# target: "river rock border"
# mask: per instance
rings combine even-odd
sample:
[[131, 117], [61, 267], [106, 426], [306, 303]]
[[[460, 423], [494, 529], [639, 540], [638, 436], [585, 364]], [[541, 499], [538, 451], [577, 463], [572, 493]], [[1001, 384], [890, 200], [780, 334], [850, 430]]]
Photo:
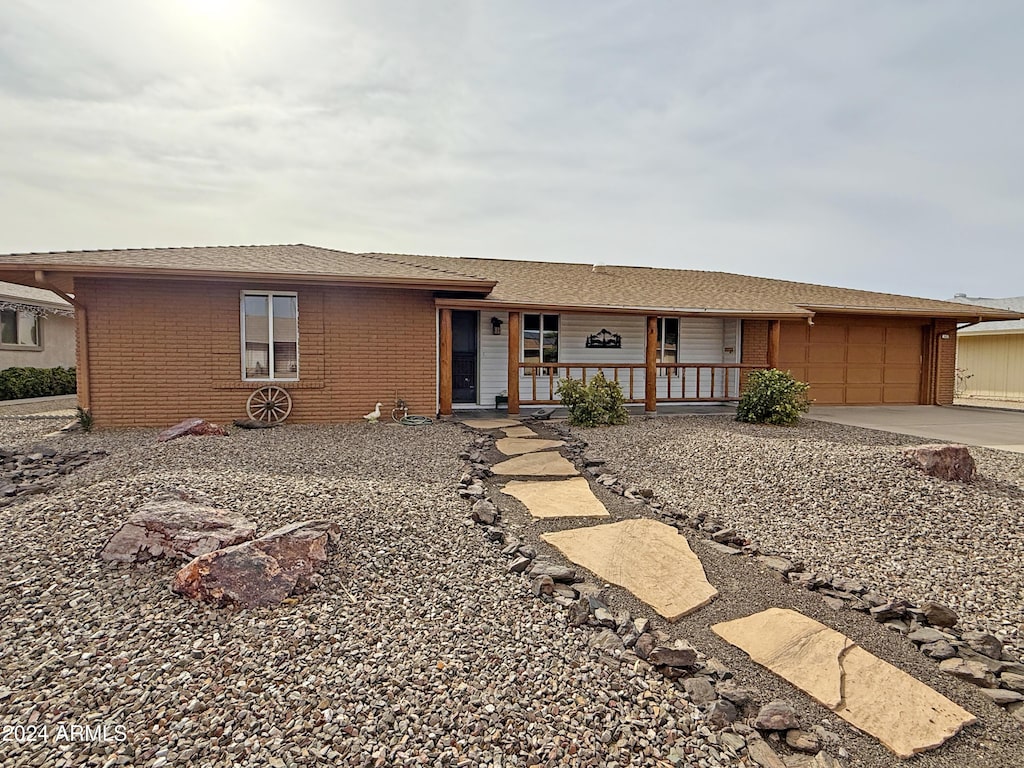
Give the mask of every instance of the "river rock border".
[[[471, 444], [459, 456], [466, 464], [457, 486], [457, 494], [469, 504], [464, 526], [480, 528], [486, 540], [498, 546], [508, 560], [507, 573], [527, 582], [532, 598], [554, 603], [566, 611], [569, 625], [592, 630], [588, 645], [610, 663], [629, 663], [631, 656], [635, 665], [648, 665], [674, 683], [682, 696], [700, 710], [704, 720], [693, 724], [695, 732], [730, 759], [746, 755], [758, 765], [783, 765], [783, 761], [765, 739], [785, 743], [795, 752], [815, 756], [806, 758], [812, 768], [846, 768], [847, 751], [840, 746], [841, 736], [819, 725], [804, 730], [791, 703], [776, 700], [759, 706], [755, 699], [756, 692], [739, 684], [732, 671], [716, 658], [709, 658], [685, 640], [674, 640], [652, 626], [649, 618], [632, 616], [628, 610], [613, 611], [601, 597], [602, 586], [585, 580], [572, 568], [539, 556], [535, 547], [505, 535], [500, 506], [488, 493], [484, 481], [493, 475], [486, 454], [494, 447], [495, 437], [464, 427], [473, 437]], [[554, 425], [550, 425], [566, 439], [569, 459], [618, 494], [660, 510], [662, 506], [650, 491], [629, 488], [618, 481], [601, 480], [603, 460], [584, 456], [586, 444]], [[838, 759], [824, 750], [826, 746], [836, 749]]]
[[956, 629], [959, 618], [953, 610], [937, 602], [925, 602], [919, 606], [899, 597], [885, 597], [871, 590], [862, 581], [806, 570], [801, 562], [764, 552], [757, 543], [720, 520], [700, 514], [690, 517], [658, 500], [651, 489], [630, 486], [615, 473], [606, 471], [604, 459], [586, 455], [587, 443], [561, 424], [550, 424], [550, 428], [566, 442], [565, 452], [601, 485], [631, 501], [649, 506], [652, 511], [680, 530], [689, 529], [702, 533], [713, 548], [727, 555], [751, 557], [779, 573], [781, 578], [801, 588], [818, 593], [829, 607], [836, 611], [847, 609], [866, 613], [889, 629], [905, 636], [927, 657], [938, 663], [941, 671], [978, 687], [981, 693], [1024, 724], [1024, 664], [1016, 653], [1006, 648], [1000, 639], [989, 633]]

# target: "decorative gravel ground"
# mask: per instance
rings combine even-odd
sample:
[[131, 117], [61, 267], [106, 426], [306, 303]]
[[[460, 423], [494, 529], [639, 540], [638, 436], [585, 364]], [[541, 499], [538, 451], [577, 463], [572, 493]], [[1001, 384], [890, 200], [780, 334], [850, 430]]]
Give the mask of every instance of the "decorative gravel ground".
[[61, 429], [72, 420], [73, 415], [65, 412], [47, 413], [35, 415], [7, 415], [4, 410], [0, 408], [0, 446], [28, 445], [43, 440], [45, 435]]
[[[532, 598], [522, 577], [505, 574], [506, 561], [478, 530], [461, 524], [467, 508], [454, 492], [469, 434], [453, 424], [414, 429], [382, 424], [339, 427], [292, 427], [155, 443], [155, 429], [67, 435], [54, 442], [61, 450], [106, 449], [111, 455], [70, 475], [55, 489], [0, 509], [0, 670], [0, 725], [5, 726], [0, 761], [5, 766], [493, 765], [734, 765], [674, 686], [655, 673], [610, 660], [588, 646], [591, 631], [569, 627], [563, 610]], [[184, 600], [167, 589], [176, 566], [159, 560], [138, 567], [100, 562], [94, 553], [119, 523], [155, 492], [167, 487], [185, 487], [257, 520], [262, 531], [301, 519], [330, 518], [342, 524], [342, 548], [331, 556], [322, 589], [274, 609], [222, 610]], [[36, 430], [0, 421], [0, 445], [38, 439]]]
[[607, 458], [609, 468], [633, 485], [651, 487], [664, 501], [688, 515], [705, 512], [758, 542], [765, 551], [803, 562], [808, 569], [861, 580], [883, 595], [905, 597], [918, 604], [931, 598], [956, 609], [964, 626], [989, 630], [1020, 649], [1024, 633], [1024, 455], [981, 448], [972, 449], [980, 477], [970, 486], [926, 477], [907, 463], [897, 447], [929, 442], [919, 438], [806, 420], [791, 428], [741, 424], [726, 416], [672, 416], [632, 420], [625, 426], [577, 431], [590, 445], [589, 452]]

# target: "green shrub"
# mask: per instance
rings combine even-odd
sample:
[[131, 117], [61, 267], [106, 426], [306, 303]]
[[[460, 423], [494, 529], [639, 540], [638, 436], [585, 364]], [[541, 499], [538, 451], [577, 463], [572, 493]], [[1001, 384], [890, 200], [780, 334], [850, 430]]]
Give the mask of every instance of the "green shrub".
[[0, 400], [7, 400], [73, 394], [77, 391], [76, 373], [75, 368], [50, 368], [12, 367], [0, 371]]
[[93, 418], [91, 411], [84, 409], [80, 406], [76, 406], [77, 416], [77, 420], [80, 428], [85, 432], [91, 432], [93, 427]]
[[793, 425], [798, 419], [800, 414], [807, 411], [810, 405], [806, 395], [809, 385], [796, 380], [790, 373], [774, 369], [753, 371], [748, 375], [746, 385], [737, 408], [736, 421], [782, 425]]
[[569, 410], [569, 421], [571, 425], [588, 427], [605, 425], [622, 424], [628, 420], [628, 414], [624, 406], [624, 397], [618, 382], [609, 381], [600, 372], [586, 384], [567, 376], [559, 381], [557, 392], [560, 396], [562, 404]]

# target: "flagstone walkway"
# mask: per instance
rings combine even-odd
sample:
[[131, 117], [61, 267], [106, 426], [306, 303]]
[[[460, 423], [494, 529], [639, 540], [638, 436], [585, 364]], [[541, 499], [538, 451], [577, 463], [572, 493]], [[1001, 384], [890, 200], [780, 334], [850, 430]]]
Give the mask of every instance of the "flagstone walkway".
[[772, 608], [754, 615], [714, 625], [711, 629], [722, 638], [746, 652], [751, 658], [787, 680], [852, 725], [874, 736], [900, 757], [905, 758], [939, 746], [977, 718], [921, 682], [861, 648], [846, 636], [793, 610]]
[[[866, 651], [844, 635], [796, 611], [772, 608], [761, 612], [710, 626], [713, 632], [856, 727], [873, 736], [901, 758], [938, 747], [977, 718], [920, 681]], [[671, 623], [702, 609], [714, 600], [719, 591], [708, 581], [703, 564], [677, 529], [647, 517], [543, 533], [541, 538], [561, 552], [570, 561], [623, 588]], [[519, 500], [535, 520], [610, 517], [609, 513], [573, 464], [555, 451], [566, 443], [542, 438], [532, 429], [510, 419], [466, 420], [464, 424], [479, 429], [501, 429], [506, 436], [495, 441], [496, 449], [511, 458], [490, 467], [496, 477], [562, 477], [557, 480], [507, 479], [500, 491]]]
[[675, 528], [654, 520], [643, 518], [584, 528], [578, 528], [544, 534], [541, 538], [559, 549], [569, 560], [593, 572], [606, 581], [624, 587], [668, 621], [673, 622], [708, 604], [719, 593], [707, 580], [700, 560]]
[[587, 480], [581, 476], [564, 480], [542, 481], [524, 481], [510, 480], [500, 491], [517, 499], [526, 506], [532, 517], [539, 519], [583, 517], [610, 517], [608, 511], [593, 493]]

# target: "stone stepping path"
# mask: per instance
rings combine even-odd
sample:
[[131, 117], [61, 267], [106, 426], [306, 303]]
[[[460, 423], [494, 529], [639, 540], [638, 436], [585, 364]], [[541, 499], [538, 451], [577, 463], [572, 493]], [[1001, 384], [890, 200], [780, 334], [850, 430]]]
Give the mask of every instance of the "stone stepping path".
[[461, 423], [474, 429], [487, 430], [510, 427], [514, 427], [521, 424], [518, 420], [508, 419], [465, 419]]
[[538, 437], [530, 438], [507, 437], [496, 440], [495, 446], [499, 451], [507, 456], [513, 456], [561, 447], [565, 445], [564, 441], [544, 439]]
[[875, 737], [900, 757], [905, 758], [940, 746], [964, 726], [977, 721], [974, 716], [918, 680], [862, 649], [846, 636], [793, 610], [771, 608], [751, 616], [713, 625], [712, 630], [725, 640], [744, 651], [755, 661], [790, 682], [855, 727]]
[[[874, 737], [903, 759], [939, 746], [978, 718], [910, 675], [859, 647], [848, 637], [791, 609], [771, 608], [754, 615], [713, 625], [711, 629], [726, 641], [746, 652], [750, 658], [794, 685], [854, 727]], [[718, 594], [685, 537], [672, 527], [648, 517], [542, 534], [541, 538], [559, 550], [567, 559], [608, 582], [626, 589], [672, 623], [710, 603]], [[494, 441], [496, 449], [511, 458], [490, 467], [495, 476], [558, 476], [570, 479], [533, 481], [509, 480], [500, 491], [519, 500], [535, 519], [611, 517], [574, 465], [552, 449], [562, 447], [565, 441], [543, 439], [529, 427], [510, 420], [467, 420], [468, 425], [482, 429], [502, 429], [506, 437]]]
[[719, 592], [707, 581], [702, 564], [683, 536], [674, 528], [654, 520], [643, 518], [610, 524], [543, 534], [542, 538], [560, 550], [569, 560], [591, 571], [606, 581], [625, 588], [671, 623], [710, 603]]
[[553, 451], [544, 451], [520, 455], [491, 466], [492, 474], [500, 476], [556, 476], [563, 477], [578, 476], [579, 472], [573, 464], [558, 453]]
[[609, 512], [593, 493], [587, 480], [581, 476], [572, 479], [551, 481], [509, 481], [500, 491], [517, 499], [525, 505], [532, 516], [537, 519], [587, 517], [610, 517]]

